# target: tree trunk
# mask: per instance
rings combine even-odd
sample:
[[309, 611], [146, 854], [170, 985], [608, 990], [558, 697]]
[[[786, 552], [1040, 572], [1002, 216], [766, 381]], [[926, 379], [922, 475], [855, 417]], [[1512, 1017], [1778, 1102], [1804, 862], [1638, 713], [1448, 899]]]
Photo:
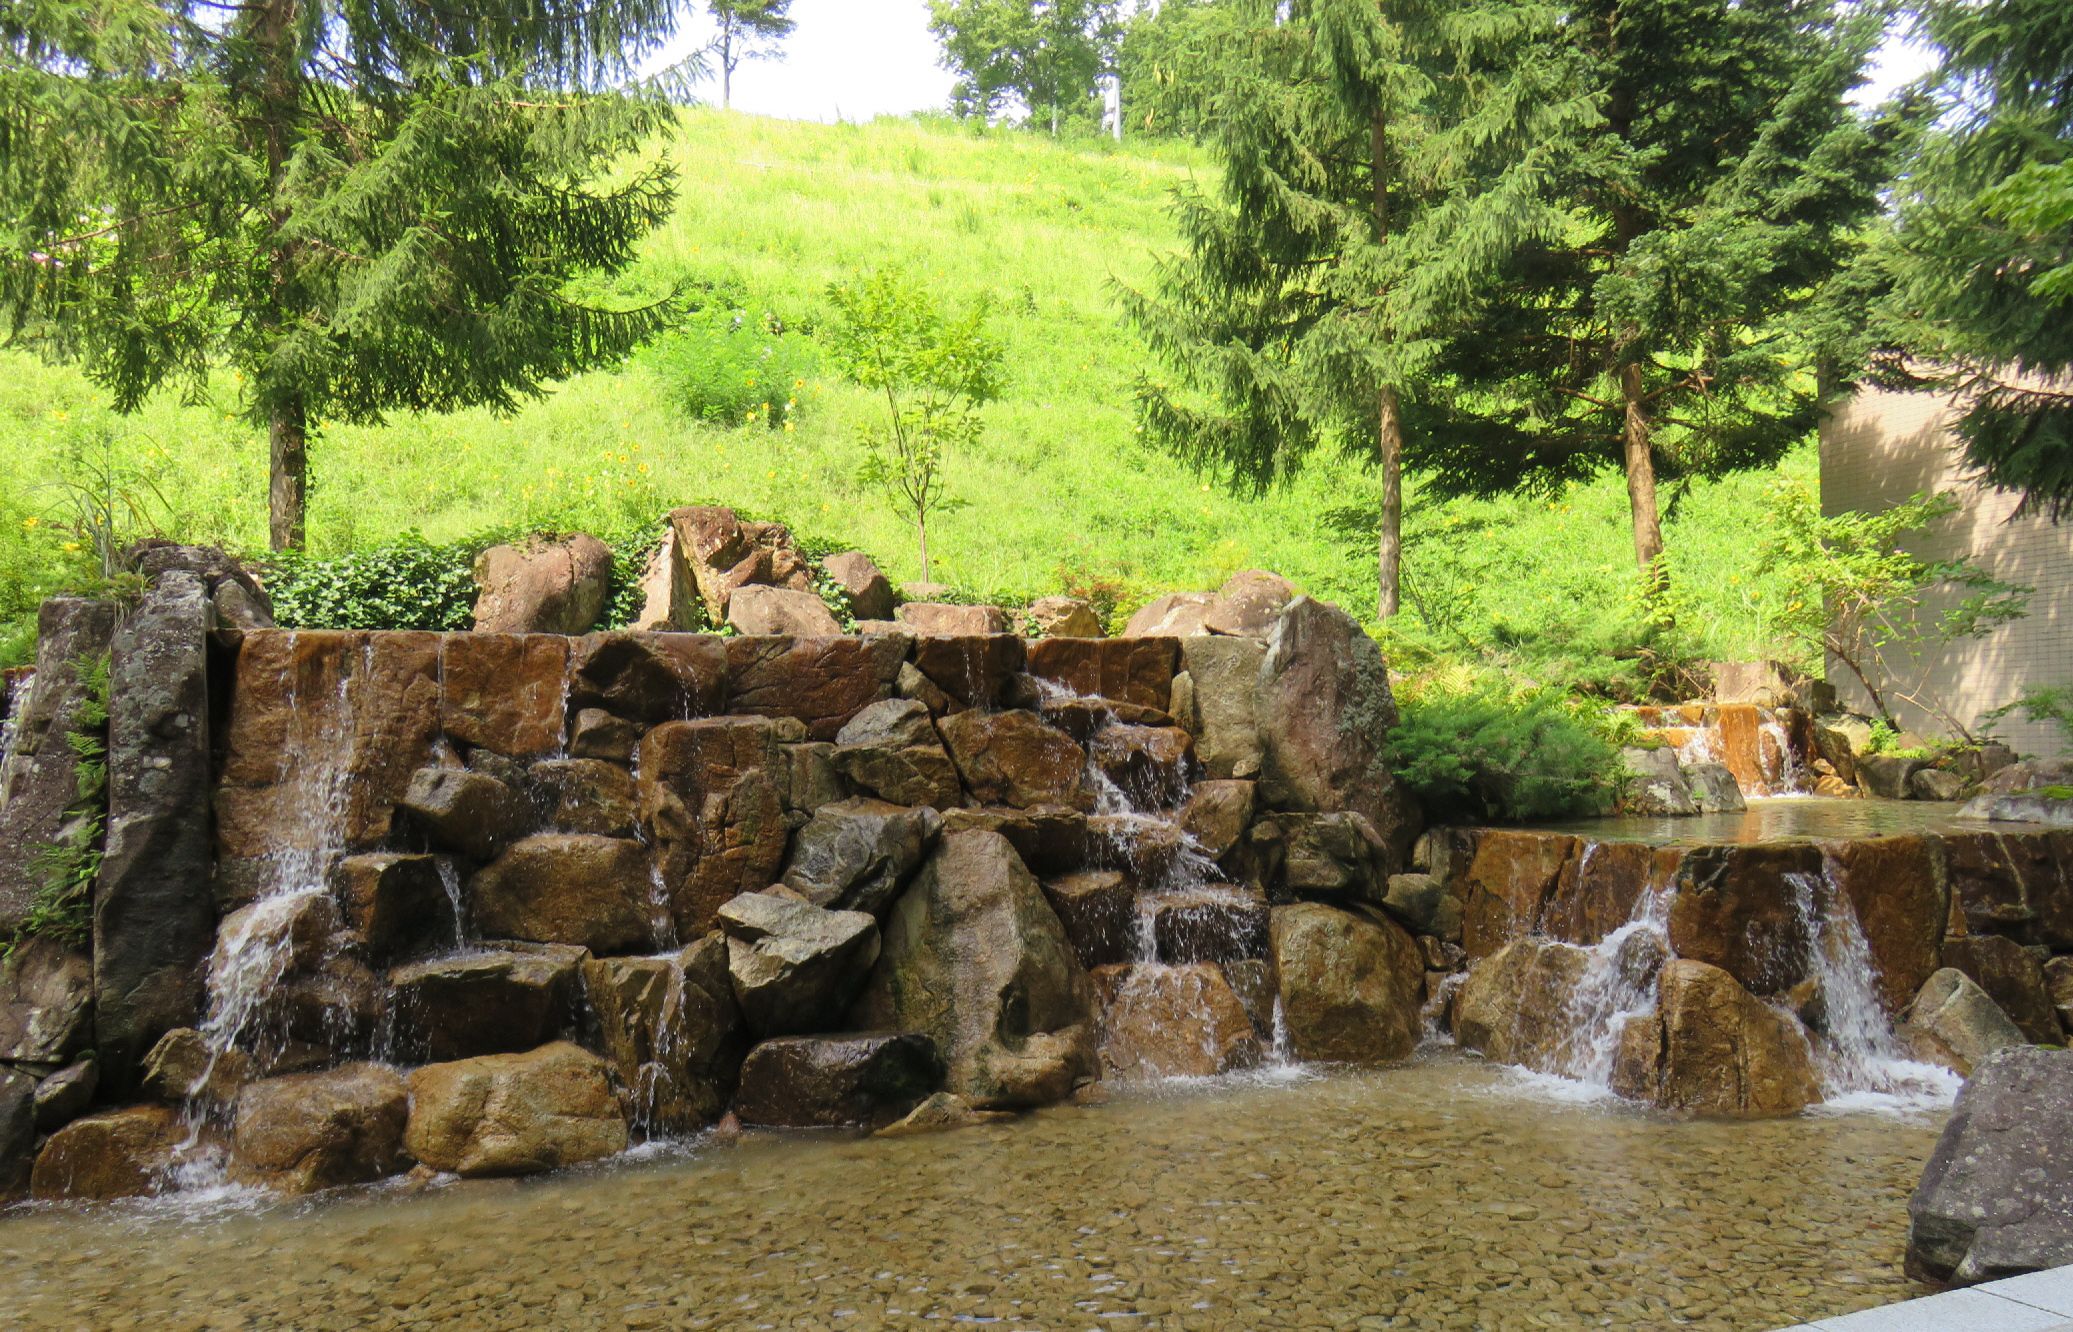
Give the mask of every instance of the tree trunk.
[[927, 582], [931, 581], [930, 570], [930, 559], [928, 549], [925, 515], [917, 514], [917, 528], [922, 581]]
[[723, 109], [731, 109], [731, 81], [732, 65], [723, 65]]
[[1639, 569], [1658, 591], [1663, 584], [1663, 572], [1658, 563], [1664, 549], [1657, 499], [1649, 421], [1643, 401], [1641, 366], [1631, 361], [1621, 368], [1620, 379], [1624, 404], [1624, 463], [1630, 499], [1634, 548]]
[[307, 424], [304, 404], [300, 394], [291, 394], [273, 409], [269, 429], [270, 452], [269, 523], [270, 546], [274, 551], [302, 548], [306, 532]]
[[1398, 399], [1394, 389], [1385, 387], [1381, 392], [1378, 437], [1382, 486], [1378, 542], [1378, 616], [1386, 620], [1399, 612], [1402, 546], [1401, 537], [1401, 477], [1402, 433]]

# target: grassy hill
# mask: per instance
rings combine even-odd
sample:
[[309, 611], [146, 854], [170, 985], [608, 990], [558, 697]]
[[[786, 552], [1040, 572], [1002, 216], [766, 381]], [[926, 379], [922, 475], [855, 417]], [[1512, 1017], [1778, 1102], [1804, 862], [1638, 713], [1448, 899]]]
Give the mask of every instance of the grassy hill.
[[[826, 126], [697, 109], [667, 146], [682, 170], [681, 206], [622, 286], [629, 294], [687, 281], [743, 309], [751, 328], [739, 336], [693, 331], [619, 369], [578, 377], [508, 419], [478, 412], [325, 430], [313, 450], [312, 549], [323, 554], [379, 544], [411, 529], [439, 542], [521, 525], [627, 532], [673, 504], [709, 500], [788, 521], [805, 537], [869, 549], [898, 581], [918, 576], [912, 534], [876, 494], [857, 484], [858, 435], [877, 403], [818, 371], [810, 334], [830, 282], [886, 263], [906, 266], [956, 303], [985, 299], [1008, 352], [1009, 390], [988, 412], [983, 450], [953, 461], [950, 490], [965, 506], [931, 526], [936, 578], [978, 594], [1017, 600], [1093, 581], [1121, 587], [1126, 605], [1164, 589], [1211, 586], [1240, 567], [1273, 567], [1309, 590], [1371, 615], [1374, 482], [1358, 464], [1322, 459], [1286, 490], [1259, 497], [1233, 493], [1140, 446], [1129, 390], [1146, 352], [1119, 317], [1112, 284], [1141, 282], [1176, 240], [1163, 206], [1172, 188], [1213, 168], [1188, 146], [1078, 144], [915, 121]], [[0, 620], [0, 661], [24, 653], [23, 614], [46, 591], [84, 577], [86, 555], [62, 529], [78, 485], [106, 490], [106, 470], [133, 471], [116, 489], [145, 496], [156, 523], [179, 536], [258, 552], [264, 544], [265, 441], [234, 417], [237, 384], [224, 379], [207, 402], [156, 401], [133, 418], [115, 418], [74, 371], [0, 353]], [[1405, 659], [1494, 653], [1527, 662], [1611, 652], [1633, 618], [1623, 486], [1611, 477], [1559, 496], [1492, 504], [1421, 505], [1414, 480], [1407, 507], [1414, 614], [1395, 635]], [[1690, 488], [1672, 500], [1668, 536], [1690, 650], [1717, 656], [1761, 652], [1768, 589], [1750, 569], [1766, 476]], [[788, 377], [789, 428], [696, 419], [683, 405], [771, 387], [732, 383], [776, 371]], [[766, 315], [791, 331], [774, 340], [755, 336]], [[779, 359], [761, 366], [750, 355], [766, 344]]]

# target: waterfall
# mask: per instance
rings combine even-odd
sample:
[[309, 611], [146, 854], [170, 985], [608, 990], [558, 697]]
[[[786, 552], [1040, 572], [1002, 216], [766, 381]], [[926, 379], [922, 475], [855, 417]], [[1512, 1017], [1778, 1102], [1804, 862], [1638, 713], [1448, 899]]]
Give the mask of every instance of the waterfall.
[[[1765, 788], [1762, 794], [1774, 796], [1804, 794], [1808, 784], [1800, 767], [1789, 732], [1774, 713], [1764, 709], [1759, 727], [1758, 761], [1762, 768]], [[1770, 763], [1767, 749], [1775, 748], [1776, 764]]]
[[1662, 965], [1671, 955], [1667, 920], [1675, 889], [1653, 883], [1644, 890], [1626, 922], [1587, 949], [1584, 972], [1567, 1000], [1566, 1011], [1567, 1030], [1556, 1058], [1564, 1073], [1590, 1087], [1608, 1091], [1623, 1029], [1630, 1018], [1652, 1014], [1657, 1004], [1657, 979]]
[[[33, 685], [33, 672], [22, 672], [0, 698], [0, 774], [4, 774], [8, 761], [14, 752], [18, 740], [21, 715]], [[6, 793], [4, 780], [0, 780], [0, 805], [5, 803]]]

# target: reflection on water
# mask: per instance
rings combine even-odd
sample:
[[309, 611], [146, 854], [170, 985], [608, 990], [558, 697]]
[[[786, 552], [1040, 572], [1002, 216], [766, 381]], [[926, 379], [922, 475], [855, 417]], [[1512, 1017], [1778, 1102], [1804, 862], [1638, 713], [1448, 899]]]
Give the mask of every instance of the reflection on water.
[[1440, 1051], [1408, 1069], [1274, 1081], [1240, 1078], [1162, 1088], [947, 1135], [887, 1140], [793, 1136], [667, 1152], [540, 1180], [460, 1182], [410, 1198], [390, 1192], [200, 1216], [178, 1203], [35, 1210], [0, 1220], [11, 1260], [0, 1269], [0, 1304], [19, 1326], [62, 1327], [868, 1328], [967, 1322], [1014, 1328], [1302, 1328], [1773, 1327], [1919, 1294], [1899, 1275], [1907, 1194], [1933, 1145], [1937, 1118], [1840, 1114], [1749, 1124], [1695, 1122], [1545, 1096], [1534, 1079]]
[[1680, 844], [1751, 843], [1798, 839], [1855, 839], [1909, 833], [1962, 830], [2024, 831], [2035, 825], [1984, 822], [1958, 818], [1959, 804], [1950, 803], [1809, 797], [1780, 797], [1748, 800], [1746, 811], [1671, 818], [1623, 816], [1534, 825], [1535, 830], [1569, 833], [1593, 840]]

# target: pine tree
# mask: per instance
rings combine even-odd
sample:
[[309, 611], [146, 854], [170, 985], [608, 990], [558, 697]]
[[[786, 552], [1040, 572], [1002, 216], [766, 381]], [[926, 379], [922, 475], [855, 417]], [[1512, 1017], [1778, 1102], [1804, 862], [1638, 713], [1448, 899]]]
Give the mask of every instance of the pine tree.
[[300, 546], [305, 532], [308, 440], [326, 422], [378, 423], [390, 411], [509, 410], [553, 380], [622, 356], [670, 316], [670, 296], [624, 309], [602, 303], [600, 279], [630, 264], [635, 243], [671, 210], [675, 178], [668, 164], [626, 156], [672, 116], [657, 84], [610, 92], [674, 33], [674, 0], [624, 0], [571, 6], [486, 0], [464, 6], [399, 6], [367, 0], [55, 0], [8, 7], [0, 17], [0, 311], [14, 338], [76, 361], [127, 412], [164, 385], [206, 395], [215, 367], [236, 372], [244, 415], [270, 434], [269, 531], [275, 548]]
[[739, 65], [750, 59], [776, 58], [782, 41], [793, 33], [797, 23], [787, 14], [792, 0], [707, 0], [709, 11], [720, 27], [712, 45], [722, 77], [722, 107], [731, 107], [731, 79]]
[[1100, 76], [1111, 67], [1120, 30], [1119, 0], [930, 0], [930, 28], [944, 45], [943, 65], [959, 76], [952, 92], [953, 109], [962, 116], [995, 117], [1019, 102], [1034, 123], [1046, 124], [1055, 137], [1064, 119], [1086, 110]]
[[1224, 171], [1221, 197], [1183, 190], [1175, 210], [1188, 252], [1160, 267], [1154, 294], [1125, 292], [1127, 306], [1152, 347], [1180, 373], [1178, 387], [1147, 380], [1138, 389], [1143, 426], [1151, 438], [1193, 465], [1259, 490], [1288, 478], [1317, 447], [1330, 445], [1372, 460], [1381, 480], [1377, 559], [1379, 614], [1397, 612], [1400, 577], [1401, 474], [1408, 434], [1423, 431], [1451, 391], [1433, 372], [1450, 340], [1469, 333], [1455, 314], [1518, 243], [1562, 225], [1538, 195], [1555, 162], [1543, 147], [1594, 116], [1589, 100], [1570, 92], [1562, 58], [1524, 59], [1555, 30], [1559, 11], [1539, 4], [1377, 4], [1372, 0], [1233, 0], [1197, 17], [1196, 50], [1213, 52], [1214, 64], [1196, 76], [1207, 92], [1205, 136]]
[[1474, 389], [1418, 456], [1443, 491], [1485, 493], [1559, 484], [1616, 464], [1627, 475], [1636, 561], [1652, 581], [1663, 576], [1658, 479], [1768, 464], [1815, 426], [1819, 397], [1804, 319], [1820, 287], [1851, 254], [1854, 233], [1874, 210], [1886, 159], [1873, 134], [1844, 101], [1879, 34], [1877, 14], [1820, 0], [1596, 0], [1570, 5], [1563, 41], [1603, 115], [1551, 149], [1561, 168], [1547, 181], [1548, 198], [1569, 217], [1561, 233], [1520, 246], [1493, 281], [1471, 292], [1477, 336], [1451, 343], [1443, 371]]
[[1970, 461], [1988, 482], [2020, 492], [2058, 519], [2073, 499], [2073, 253], [2073, 9], [2061, 0], [1936, 0], [1923, 11], [1924, 31], [1944, 52], [1934, 108], [1946, 132], [1930, 134], [1904, 177], [1890, 263], [1897, 342], [1909, 357], [1901, 377], [1955, 391], [1963, 407], [1957, 426]]

